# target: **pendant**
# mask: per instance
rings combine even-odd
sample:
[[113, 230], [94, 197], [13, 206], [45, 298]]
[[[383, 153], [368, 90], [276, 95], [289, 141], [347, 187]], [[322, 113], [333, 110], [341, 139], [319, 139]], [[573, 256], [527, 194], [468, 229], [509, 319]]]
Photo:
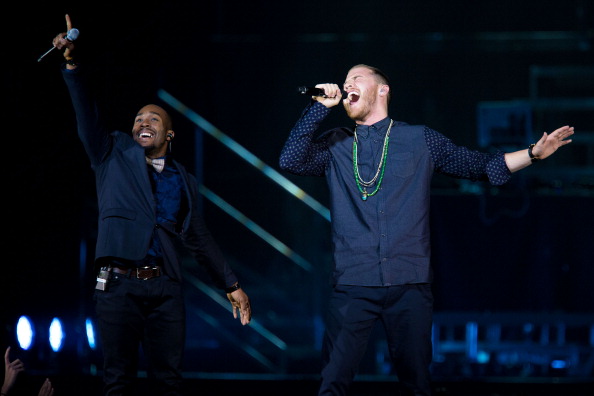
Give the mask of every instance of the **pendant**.
[[361, 197], [363, 201], [366, 201], [368, 196], [367, 192], [365, 189], [362, 193], [362, 197]]

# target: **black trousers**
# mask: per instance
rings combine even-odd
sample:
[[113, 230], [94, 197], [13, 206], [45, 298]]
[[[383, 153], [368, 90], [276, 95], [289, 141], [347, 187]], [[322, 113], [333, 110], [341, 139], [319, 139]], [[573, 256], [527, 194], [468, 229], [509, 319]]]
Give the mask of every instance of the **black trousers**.
[[149, 280], [141, 280], [113, 273], [106, 292], [96, 290], [94, 297], [104, 360], [104, 395], [135, 395], [134, 381], [138, 370], [139, 348], [141, 344], [148, 364], [148, 377], [156, 383], [152, 388], [156, 395], [181, 395], [181, 365], [185, 340], [185, 309], [181, 284], [163, 275]]
[[331, 295], [324, 339], [322, 379], [319, 395], [324, 396], [346, 395], [349, 387], [357, 372], [360, 361], [364, 355], [373, 326], [379, 319], [385, 330], [390, 356], [400, 383], [402, 395], [432, 395], [429, 368], [432, 356], [432, 344], [431, 340], [433, 297], [429, 283], [384, 287], [372, 287], [337, 285]]

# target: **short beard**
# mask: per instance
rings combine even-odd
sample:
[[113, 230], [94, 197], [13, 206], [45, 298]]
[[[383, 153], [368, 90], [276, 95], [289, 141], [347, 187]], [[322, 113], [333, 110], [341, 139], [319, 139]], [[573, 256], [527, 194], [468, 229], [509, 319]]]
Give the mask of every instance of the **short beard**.
[[[376, 97], [373, 97], [365, 103], [362, 107], [358, 109], [356, 113], [344, 104], [348, 117], [355, 121], [362, 121], [364, 122], [371, 112], [371, 110], [376, 101]], [[362, 98], [361, 97], [357, 103], [361, 102]]]

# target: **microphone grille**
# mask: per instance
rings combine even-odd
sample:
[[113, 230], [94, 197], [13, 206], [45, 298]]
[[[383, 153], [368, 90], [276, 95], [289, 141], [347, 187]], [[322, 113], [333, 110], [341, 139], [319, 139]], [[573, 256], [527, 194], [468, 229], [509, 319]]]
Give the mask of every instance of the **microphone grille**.
[[73, 41], [77, 39], [79, 35], [79, 30], [75, 28], [71, 29], [70, 29], [67, 34], [66, 39], [70, 41]]

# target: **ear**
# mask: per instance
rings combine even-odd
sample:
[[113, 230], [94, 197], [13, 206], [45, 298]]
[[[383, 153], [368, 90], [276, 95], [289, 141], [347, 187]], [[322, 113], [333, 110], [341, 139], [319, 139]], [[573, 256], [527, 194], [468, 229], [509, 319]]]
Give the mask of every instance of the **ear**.
[[171, 140], [173, 139], [175, 134], [173, 130], [169, 130], [166, 135], [167, 140]]
[[389, 87], [388, 85], [382, 85], [379, 92], [380, 95], [383, 96], [387, 95], [387, 92], [388, 94], [390, 88]]

